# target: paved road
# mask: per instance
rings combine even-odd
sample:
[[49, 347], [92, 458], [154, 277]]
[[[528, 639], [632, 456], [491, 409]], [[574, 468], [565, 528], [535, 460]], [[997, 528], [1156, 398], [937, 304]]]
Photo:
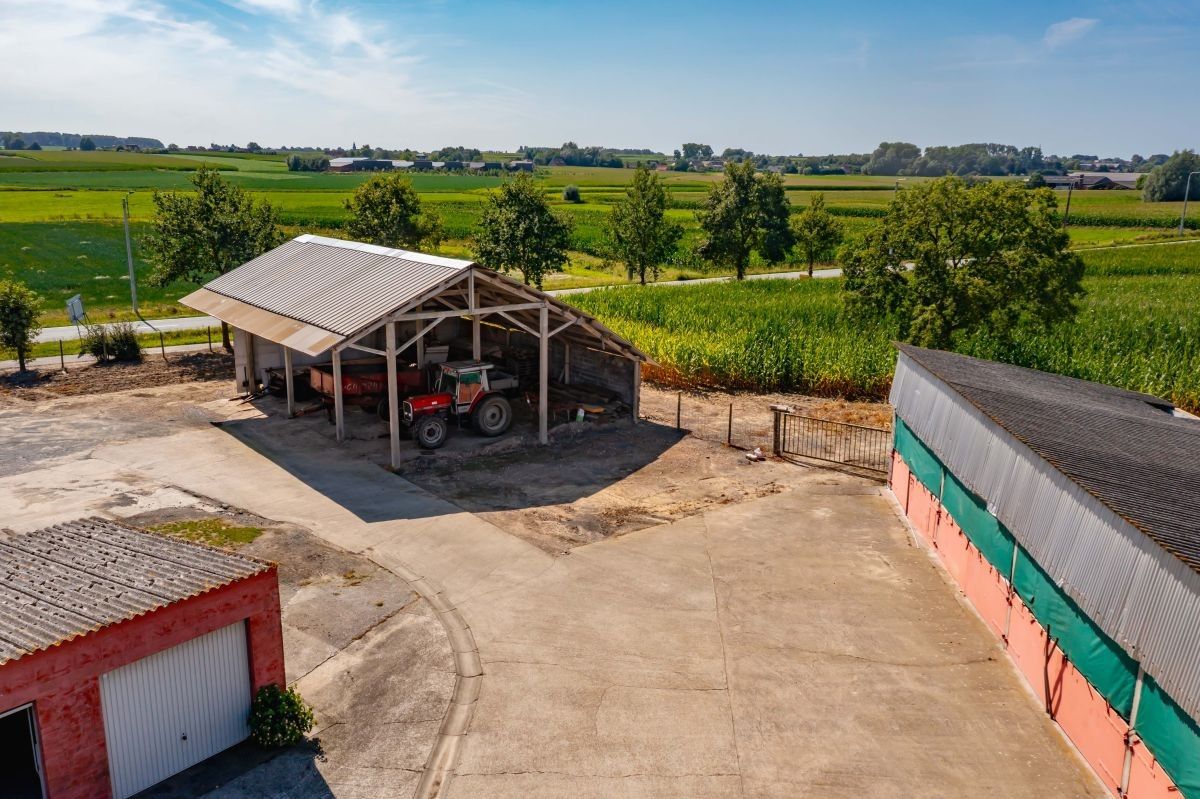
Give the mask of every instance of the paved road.
[[[202, 329], [209, 326], [216, 327], [220, 325], [220, 320], [210, 316], [182, 316], [148, 320], [154, 327], [142, 322], [133, 323], [138, 334], [154, 333], [156, 329], [163, 332]], [[80, 330], [73, 326], [43, 328], [37, 339], [38, 342], [78, 340]]]
[[[67, 355], [62, 359], [58, 356], [41, 357], [27, 360], [27, 367], [33, 369], [55, 369], [64, 363], [67, 368], [89, 364], [96, 360], [91, 356], [74, 354], [73, 348], [67, 347]], [[167, 354], [193, 352], [207, 350], [209, 345], [205, 344], [173, 345], [165, 348]], [[19, 367], [18, 360], [0, 360], [0, 371], [15, 370]], [[159, 349], [155, 347], [147, 347], [144, 351], [146, 358], [159, 357]]]
[[[437, 796], [539, 799], [553, 797], [830, 797], [963, 796], [1097, 798], [1107, 795], [1059, 736], [982, 625], [961, 603], [936, 565], [914, 546], [881, 488], [817, 470], [803, 470], [778, 493], [552, 555], [328, 442], [308, 428], [324, 420], [283, 420], [278, 402], [260, 404], [269, 414], [213, 427], [186, 410], [188, 391], [172, 386], [174, 399], [104, 396], [0, 409], [0, 427], [16, 442], [68, 441], [76, 454], [53, 452], [0, 480], [5, 525], [20, 531], [91, 513], [117, 513], [171, 490], [188, 502], [200, 496], [306, 527], [336, 546], [364, 555], [410, 582], [435, 607], [457, 614], [445, 629], [468, 691], [456, 698], [443, 722], [439, 763], [454, 774]], [[323, 796], [374, 796], [385, 771], [409, 773], [418, 797], [422, 763], [387, 723], [361, 741], [361, 764], [321, 765]], [[752, 468], [738, 454], [713, 446], [712, 468]], [[163, 409], [162, 418], [127, 419], [140, 404]], [[104, 432], [100, 409], [112, 409], [114, 429]], [[395, 658], [409, 657], [399, 640]]]

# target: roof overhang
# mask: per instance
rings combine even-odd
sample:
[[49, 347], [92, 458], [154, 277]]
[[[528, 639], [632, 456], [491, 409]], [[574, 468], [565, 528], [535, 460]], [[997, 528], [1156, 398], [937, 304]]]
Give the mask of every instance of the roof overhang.
[[311, 356], [317, 356], [329, 350], [344, 339], [343, 335], [268, 311], [222, 295], [205, 288], [201, 288], [179, 300], [182, 304], [255, 335]]

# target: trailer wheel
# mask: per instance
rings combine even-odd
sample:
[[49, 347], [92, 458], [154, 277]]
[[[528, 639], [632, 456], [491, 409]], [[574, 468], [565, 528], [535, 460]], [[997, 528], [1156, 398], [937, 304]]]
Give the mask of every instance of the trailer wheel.
[[417, 420], [412, 427], [412, 437], [421, 448], [428, 449], [438, 449], [445, 443], [448, 433], [448, 425], [445, 419], [438, 416], [426, 416]]
[[512, 421], [512, 409], [507, 399], [499, 395], [492, 395], [484, 398], [479, 404], [472, 415], [472, 421], [477, 431], [484, 436], [492, 437], [500, 435], [508, 430]]

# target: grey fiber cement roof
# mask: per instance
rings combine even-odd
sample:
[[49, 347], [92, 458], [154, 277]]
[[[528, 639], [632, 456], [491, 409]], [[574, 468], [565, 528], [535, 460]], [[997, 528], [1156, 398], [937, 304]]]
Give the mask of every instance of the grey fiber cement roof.
[[142, 531], [101, 519], [83, 519], [25, 533], [0, 532], [0, 664], [252, 576], [274, 568], [269, 563], [163, 535]]
[[1200, 420], [1176, 413], [1169, 400], [1088, 381], [899, 343], [898, 349], [930, 372], [1076, 484], [1194, 570], [1200, 572]]

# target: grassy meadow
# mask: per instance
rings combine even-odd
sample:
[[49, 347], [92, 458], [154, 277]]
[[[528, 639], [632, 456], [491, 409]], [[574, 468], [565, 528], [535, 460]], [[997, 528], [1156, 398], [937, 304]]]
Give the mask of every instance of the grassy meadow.
[[[121, 198], [130, 194], [140, 305], [147, 317], [192, 313], [176, 303], [192, 285], [151, 286], [136, 243], [152, 216], [152, 191], [187, 190], [189, 173], [203, 162], [222, 170], [223, 176], [277, 207], [289, 235], [310, 232], [338, 236], [347, 219], [343, 203], [368, 174], [288, 173], [283, 156], [216, 153], [153, 154], [43, 150], [0, 153], [0, 276], [25, 280], [43, 296], [45, 325], [65, 324], [65, 298], [80, 292], [94, 321], [131, 319], [121, 217]], [[839, 280], [820, 280], [604, 291], [570, 298], [646, 349], [660, 363], [659, 378], [684, 385], [720, 383], [754, 389], [784, 389], [880, 399], [890, 383], [892, 331], [853, 324], [841, 312]], [[1200, 322], [1193, 310], [1200, 304], [1200, 242], [1178, 244], [1172, 230], [1182, 209], [1179, 203], [1146, 204], [1135, 191], [1074, 192], [1069, 236], [1087, 264], [1087, 296], [1078, 319], [1047, 334], [1020, 338], [1009, 351], [975, 353], [1166, 395], [1190, 409], [1200, 405]], [[537, 177], [555, 208], [572, 220], [573, 247], [566, 272], [549, 277], [546, 288], [622, 284], [626, 279], [622, 265], [605, 260], [602, 244], [605, 218], [622, 195], [632, 170], [563, 167], [538, 170]], [[848, 241], [860, 238], [876, 224], [897, 189], [895, 178], [872, 176], [789, 176], [784, 179], [793, 208], [800, 210], [819, 190], [844, 224]], [[424, 203], [441, 216], [449, 238], [440, 249], [446, 255], [471, 257], [470, 240], [488, 197], [503, 177], [425, 173], [410, 176]], [[700, 239], [695, 213], [718, 174], [659, 173], [674, 201], [669, 215], [684, 227], [686, 246]], [[663, 268], [662, 279], [688, 279], [716, 274], [687, 259]], [[1200, 203], [1189, 208], [1189, 236], [1200, 237]], [[562, 202], [562, 188], [580, 186], [583, 203]], [[771, 267], [756, 262], [750, 271], [797, 268], [796, 264]], [[902, 180], [899, 191], [922, 179]]]

